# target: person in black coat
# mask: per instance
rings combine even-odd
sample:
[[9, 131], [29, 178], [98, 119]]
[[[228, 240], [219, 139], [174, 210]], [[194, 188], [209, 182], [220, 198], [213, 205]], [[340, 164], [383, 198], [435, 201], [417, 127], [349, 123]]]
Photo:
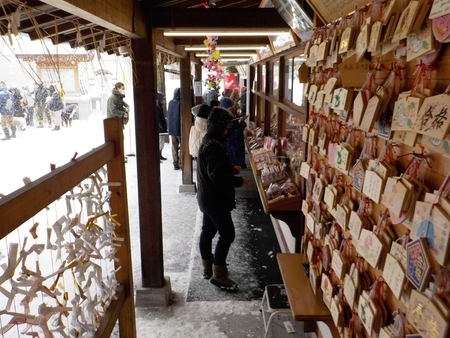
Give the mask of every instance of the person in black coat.
[[167, 158], [163, 157], [162, 152], [162, 151], [164, 147], [165, 140], [165, 136], [167, 133], [167, 124], [166, 119], [164, 113], [164, 109], [163, 107], [166, 102], [165, 96], [163, 93], [159, 92], [157, 94], [157, 112], [158, 116], [159, 138], [159, 142], [160, 160], [167, 160]]
[[[200, 146], [197, 161], [197, 199], [199, 207], [203, 214], [203, 221], [199, 244], [200, 252], [204, 269], [203, 276], [210, 279], [212, 284], [230, 291], [236, 290], [237, 283], [228, 277], [226, 261], [230, 246], [235, 237], [235, 230], [230, 211], [236, 207], [235, 200], [235, 188], [249, 185], [249, 179], [238, 175], [241, 168], [233, 166], [223, 145], [231, 125], [232, 116], [226, 108], [214, 107], [208, 117], [207, 122], [207, 131]], [[212, 251], [212, 241], [218, 231], [219, 237], [213, 256]]]
[[168, 110], [168, 133], [170, 137], [172, 148], [172, 153], [174, 170], [179, 170], [181, 161], [180, 162], [181, 139], [181, 122], [180, 99], [180, 88], [175, 88], [173, 99], [169, 101]]

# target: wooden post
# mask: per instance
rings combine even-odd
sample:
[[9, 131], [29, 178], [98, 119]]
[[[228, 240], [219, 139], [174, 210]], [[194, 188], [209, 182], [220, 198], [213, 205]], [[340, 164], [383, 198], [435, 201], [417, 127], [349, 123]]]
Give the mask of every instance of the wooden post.
[[156, 49], [154, 33], [154, 29], [149, 29], [148, 39], [132, 39], [134, 79], [135, 124], [136, 144], [137, 177], [138, 185], [139, 224], [140, 232], [142, 288], [162, 288], [165, 282], [164, 278], [163, 259], [162, 224], [161, 199], [159, 143], [158, 118], [156, 108], [157, 96], [156, 59]]
[[[180, 58], [180, 74], [181, 96], [181, 102], [180, 106], [181, 112], [181, 147], [182, 169], [182, 185], [192, 187], [192, 192], [196, 192], [193, 184], [193, 172], [192, 159], [189, 153], [189, 135], [192, 124], [192, 115], [191, 111], [192, 105], [192, 93], [191, 91], [192, 85], [190, 67], [190, 57]], [[180, 188], [180, 191], [190, 191], [190, 189]]]
[[113, 141], [116, 146], [116, 156], [107, 164], [108, 176], [108, 182], [120, 182], [120, 186], [111, 186], [110, 190], [112, 193], [110, 201], [111, 209], [112, 213], [117, 215], [115, 219], [121, 224], [116, 230], [116, 235], [124, 239], [121, 246], [117, 250], [116, 257], [120, 260], [116, 264], [116, 268], [121, 267], [116, 276], [118, 283], [125, 287], [126, 298], [122, 309], [119, 316], [119, 323], [120, 337], [136, 337], [134, 296], [133, 275], [131, 253], [131, 242], [130, 237], [126, 177], [125, 168], [123, 139], [124, 141], [122, 120], [114, 118], [104, 119], [104, 128], [105, 142]]

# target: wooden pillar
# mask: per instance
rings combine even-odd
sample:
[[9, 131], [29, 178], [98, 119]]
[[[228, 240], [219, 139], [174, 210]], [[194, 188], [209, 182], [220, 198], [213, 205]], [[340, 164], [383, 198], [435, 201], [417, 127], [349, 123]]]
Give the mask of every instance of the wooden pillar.
[[119, 316], [119, 325], [120, 337], [136, 337], [134, 296], [133, 277], [131, 251], [131, 243], [129, 227], [128, 202], [124, 156], [124, 138], [122, 121], [114, 118], [104, 119], [104, 130], [105, 142], [113, 141], [116, 145], [116, 157], [107, 165], [108, 175], [108, 182], [120, 182], [120, 186], [110, 186], [111, 194], [110, 205], [113, 214], [117, 214], [116, 220], [121, 224], [116, 231], [116, 235], [124, 239], [122, 244], [117, 251], [116, 256], [119, 260], [119, 264], [121, 268], [116, 275], [117, 280], [119, 284], [124, 286], [126, 294], [126, 298]]
[[255, 66], [250, 66], [249, 74], [250, 74], [248, 83], [247, 84], [247, 92], [249, 93], [247, 105], [247, 114], [249, 114], [249, 121], [255, 121], [256, 123], [256, 114], [255, 110], [256, 106], [256, 97], [253, 93], [253, 84], [255, 80], [255, 76], [256, 72]]
[[157, 75], [155, 38], [153, 29], [149, 28], [148, 39], [131, 39], [134, 58], [134, 78], [135, 125], [137, 170], [138, 190], [139, 220], [140, 233], [142, 288], [159, 288], [164, 287], [163, 262], [162, 227], [161, 196], [160, 175], [159, 142], [158, 119], [156, 110], [157, 94]]
[[[203, 68], [202, 64], [197, 62], [196, 64], [195, 62], [195, 68], [194, 81], [198, 81], [203, 82], [202, 79], [202, 68]], [[195, 97], [195, 103], [196, 105], [201, 104], [203, 100], [202, 95]], [[203, 89], [203, 86], [202, 87]]]
[[195, 188], [193, 184], [193, 172], [192, 159], [189, 153], [189, 135], [192, 124], [192, 115], [191, 111], [192, 105], [191, 89], [192, 84], [190, 68], [190, 57], [180, 58], [180, 70], [181, 100], [180, 104], [181, 114], [181, 147], [182, 169], [182, 185], [179, 190], [181, 192], [195, 192]]

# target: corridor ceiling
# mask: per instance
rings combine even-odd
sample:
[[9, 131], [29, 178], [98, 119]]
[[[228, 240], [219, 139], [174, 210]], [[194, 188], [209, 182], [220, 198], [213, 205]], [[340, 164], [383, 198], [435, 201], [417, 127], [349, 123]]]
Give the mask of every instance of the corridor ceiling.
[[[119, 47], [123, 46], [130, 47], [130, 38], [138, 37], [104, 20], [98, 20], [75, 7], [76, 1], [48, 0], [1, 0], [0, 11], [0, 31], [4, 38], [9, 35], [19, 32], [28, 34], [32, 40], [47, 38], [51, 39], [54, 44], [68, 43], [73, 47], [84, 47], [87, 51], [98, 48], [110, 54], [120, 54]], [[206, 36], [170, 37], [163, 36], [163, 30], [209, 29], [213, 30], [228, 29], [242, 29], [249, 32], [259, 30], [290, 29], [287, 24], [274, 8], [259, 8], [262, 0], [215, 0], [215, 8], [204, 8], [204, 0], [139, 0], [136, 5], [142, 6], [144, 15], [157, 31], [156, 38], [158, 47], [164, 51], [168, 51], [180, 56], [187, 56], [184, 46], [202, 45]], [[236, 37], [222, 36], [220, 40], [220, 45], [266, 45], [270, 44], [268, 36], [244, 36]], [[296, 0], [303, 6], [307, 5], [305, 0]], [[266, 0], [262, 3], [272, 4]]]

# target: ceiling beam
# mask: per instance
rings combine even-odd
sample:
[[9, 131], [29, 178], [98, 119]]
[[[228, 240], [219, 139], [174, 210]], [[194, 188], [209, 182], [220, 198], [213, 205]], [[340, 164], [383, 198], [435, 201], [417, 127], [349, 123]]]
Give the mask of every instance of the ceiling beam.
[[260, 8], [256, 9], [244, 8], [238, 8], [195, 9], [170, 8], [152, 8], [152, 24], [154, 28], [175, 29], [212, 29], [216, 30], [221, 29], [227, 30], [234, 29], [263, 30], [278, 29], [290, 29], [285, 21], [274, 8]]
[[134, 0], [113, 1], [103, 0], [88, 1], [68, 0], [40, 0], [43, 2], [72, 14], [106, 28], [107, 29], [132, 38], [139, 38], [145, 37], [146, 32], [138, 31], [134, 28], [139, 27], [146, 23], [135, 23], [134, 19], [142, 17], [134, 12], [140, 10], [140, 6], [135, 6]]

